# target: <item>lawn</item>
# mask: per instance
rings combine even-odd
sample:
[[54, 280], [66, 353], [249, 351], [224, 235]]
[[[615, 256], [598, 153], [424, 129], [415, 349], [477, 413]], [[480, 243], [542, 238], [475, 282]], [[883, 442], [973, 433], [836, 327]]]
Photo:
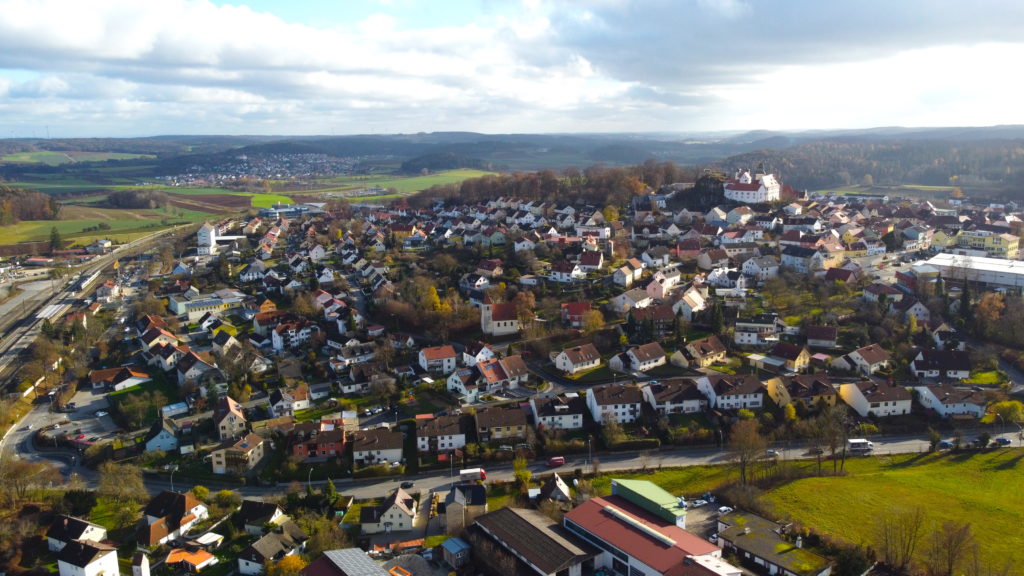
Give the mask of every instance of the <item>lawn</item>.
[[797, 480], [770, 491], [766, 496], [780, 515], [788, 515], [821, 533], [836, 536], [853, 543], [870, 544], [874, 537], [875, 519], [884, 513], [921, 507], [926, 513], [925, 538], [934, 526], [946, 521], [970, 522], [984, 558], [998, 558], [1012, 565], [1024, 565], [1024, 550], [1012, 535], [1018, 532], [1020, 519], [1024, 513], [1024, 495], [1011, 487], [1024, 485], [1024, 467], [1020, 464], [1024, 449], [1001, 449], [981, 452], [948, 453], [848, 460], [846, 466], [849, 475], [840, 477], [815, 477]]
[[692, 466], [680, 468], [673, 468], [657, 469], [658, 465], [656, 454], [649, 459], [649, 472], [629, 472], [603, 473], [593, 479], [592, 483], [598, 495], [606, 495], [610, 494], [611, 479], [633, 479], [650, 481], [667, 491], [675, 495], [696, 496], [715, 489], [730, 480], [735, 480], [735, 468], [731, 466]]
[[[86, 244], [96, 238], [108, 238], [116, 235], [120, 239], [131, 238], [152, 233], [168, 225], [186, 222], [199, 222], [211, 217], [209, 213], [192, 210], [176, 209], [170, 212], [149, 209], [125, 210], [102, 208], [80, 205], [67, 205], [62, 208], [58, 220], [23, 221], [16, 224], [0, 227], [0, 244], [13, 244], [29, 241], [47, 241], [50, 237], [51, 229], [56, 227], [64, 239], [74, 244]], [[100, 225], [105, 225], [106, 229], [98, 229]]]
[[998, 386], [1007, 380], [1006, 374], [1003, 373], [997, 370], [987, 371], [975, 372], [971, 374], [970, 378], [964, 382], [968, 384], [983, 386]]

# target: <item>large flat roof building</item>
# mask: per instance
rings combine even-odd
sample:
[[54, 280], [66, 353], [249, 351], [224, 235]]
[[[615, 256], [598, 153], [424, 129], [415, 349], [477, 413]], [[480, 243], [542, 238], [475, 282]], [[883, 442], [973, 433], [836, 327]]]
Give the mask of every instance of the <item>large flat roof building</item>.
[[956, 281], [965, 279], [969, 282], [995, 288], [1005, 288], [1024, 289], [1024, 261], [982, 257], [966, 256], [944, 253], [939, 253], [924, 263], [938, 270], [943, 279]]

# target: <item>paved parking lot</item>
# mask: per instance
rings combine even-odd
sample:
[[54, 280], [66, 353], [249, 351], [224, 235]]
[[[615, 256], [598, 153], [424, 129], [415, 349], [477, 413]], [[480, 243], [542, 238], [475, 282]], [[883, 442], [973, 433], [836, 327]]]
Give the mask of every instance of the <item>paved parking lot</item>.
[[117, 426], [109, 415], [98, 417], [94, 416], [96, 412], [109, 410], [109, 404], [104, 392], [101, 390], [79, 389], [71, 401], [77, 405], [74, 412], [61, 414], [69, 423], [66, 427], [75, 430], [79, 429], [86, 439], [93, 437], [107, 438], [113, 436]]

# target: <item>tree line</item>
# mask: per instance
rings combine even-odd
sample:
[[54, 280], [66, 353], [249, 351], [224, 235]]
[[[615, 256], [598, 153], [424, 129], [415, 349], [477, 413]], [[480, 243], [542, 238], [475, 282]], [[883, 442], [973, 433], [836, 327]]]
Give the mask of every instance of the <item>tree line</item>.
[[456, 200], [461, 203], [481, 202], [504, 196], [511, 196], [530, 201], [567, 203], [578, 200], [600, 206], [623, 206], [633, 197], [657, 189], [663, 185], [678, 182], [695, 182], [699, 175], [696, 169], [681, 167], [671, 162], [660, 162], [649, 160], [640, 165], [625, 167], [610, 167], [598, 164], [581, 170], [572, 166], [560, 172], [548, 170], [530, 173], [520, 172], [490, 175], [466, 180], [460, 183], [433, 186], [408, 199], [409, 203], [416, 207], [428, 207], [438, 200]]
[[0, 225], [12, 225], [24, 220], [51, 220], [56, 219], [60, 209], [60, 203], [50, 196], [40, 192], [19, 188], [0, 185]]

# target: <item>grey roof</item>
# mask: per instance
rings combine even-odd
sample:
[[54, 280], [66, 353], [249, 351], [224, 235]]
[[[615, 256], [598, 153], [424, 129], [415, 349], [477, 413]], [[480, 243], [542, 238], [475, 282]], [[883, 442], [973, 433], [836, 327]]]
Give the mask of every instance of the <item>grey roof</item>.
[[62, 549], [58, 555], [58, 560], [77, 567], [84, 568], [94, 561], [107, 553], [115, 551], [114, 548], [99, 543], [76, 540], [72, 540]]
[[363, 551], [357, 548], [347, 548], [349, 549], [331, 550], [324, 552], [324, 557], [339, 570], [341, 575], [348, 576], [391, 576], [384, 569], [367, 557]]

